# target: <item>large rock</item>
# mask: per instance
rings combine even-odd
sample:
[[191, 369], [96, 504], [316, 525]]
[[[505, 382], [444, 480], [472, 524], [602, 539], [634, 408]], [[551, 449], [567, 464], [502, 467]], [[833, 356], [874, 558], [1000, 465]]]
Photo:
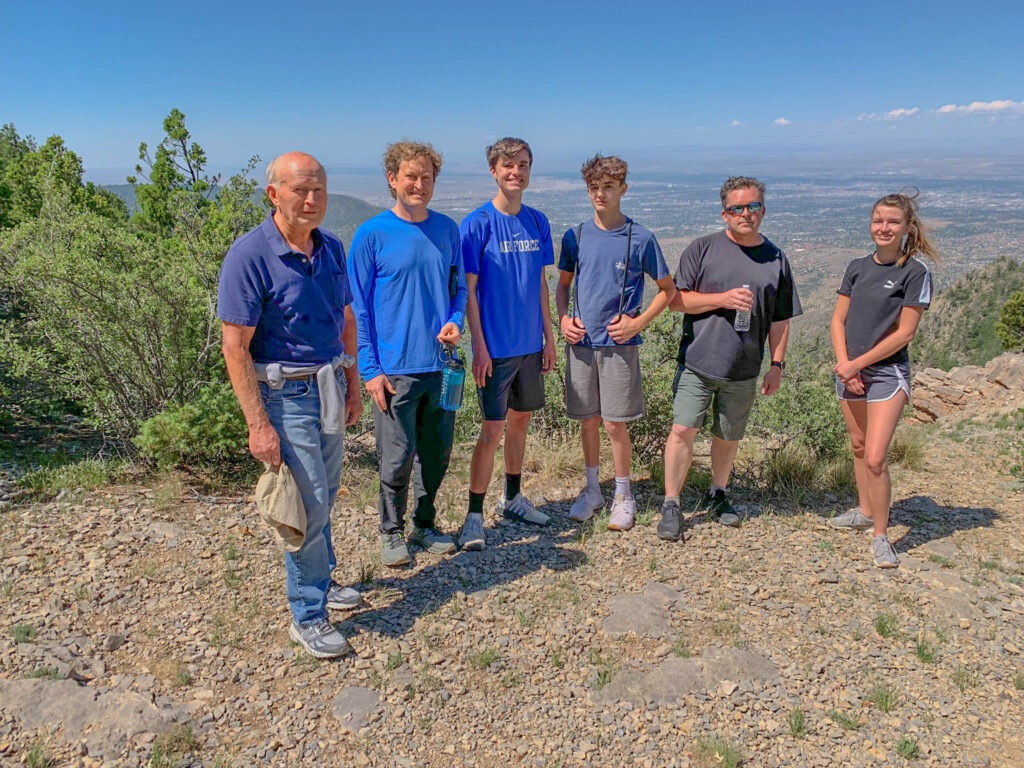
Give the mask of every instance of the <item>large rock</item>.
[[189, 711], [181, 705], [156, 706], [151, 696], [100, 687], [82, 687], [72, 680], [14, 679], [0, 682], [0, 707], [27, 728], [62, 728], [64, 736], [70, 743], [85, 739], [88, 755], [108, 760], [116, 759], [140, 734], [161, 734], [173, 725], [189, 720]]
[[611, 614], [602, 621], [602, 631], [606, 634], [616, 636], [631, 632], [651, 637], [665, 637], [671, 633], [666, 610], [676, 604], [681, 596], [679, 592], [661, 583], [652, 582], [647, 584], [643, 594], [621, 595], [611, 598], [606, 605]]
[[912, 404], [917, 420], [928, 422], [940, 420], [946, 417], [969, 413], [980, 406], [989, 411], [1003, 407], [1012, 407], [1024, 397], [1024, 353], [1006, 353], [990, 361], [984, 368], [972, 365], [953, 368], [949, 373], [933, 368], [927, 368], [914, 375]]
[[704, 650], [700, 656], [691, 658], [669, 657], [647, 673], [629, 671], [618, 675], [591, 696], [595, 704], [628, 701], [636, 705], [653, 706], [680, 702], [687, 694], [709, 691], [718, 692], [726, 688], [731, 694], [739, 683], [756, 681], [777, 682], [779, 678], [778, 670], [770, 660], [753, 652], [730, 648], [710, 648]]
[[381, 708], [381, 698], [378, 692], [364, 687], [354, 686], [341, 689], [332, 701], [332, 710], [335, 716], [339, 721], [339, 728], [355, 733], [369, 722], [369, 718]]

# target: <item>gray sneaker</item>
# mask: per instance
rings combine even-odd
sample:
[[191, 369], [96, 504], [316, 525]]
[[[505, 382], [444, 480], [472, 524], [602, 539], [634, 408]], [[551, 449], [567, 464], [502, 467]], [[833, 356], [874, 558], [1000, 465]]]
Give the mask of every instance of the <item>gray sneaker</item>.
[[349, 587], [343, 587], [332, 580], [329, 584], [326, 596], [326, 607], [330, 609], [341, 610], [350, 610], [358, 606], [361, 602], [361, 597], [358, 591]]
[[673, 501], [664, 501], [660, 509], [661, 518], [657, 527], [657, 534], [661, 539], [671, 541], [677, 541], [681, 538], [682, 528], [679, 503]]
[[873, 528], [873, 522], [872, 518], [865, 516], [860, 507], [856, 507], [845, 512], [834, 516], [827, 523], [832, 527], [838, 529], [863, 531], [868, 530]]
[[411, 535], [409, 541], [412, 544], [418, 545], [429, 552], [436, 554], [447, 554], [455, 551], [456, 547], [454, 539], [450, 536], [444, 534], [434, 527], [426, 528], [414, 527]]
[[549, 524], [549, 517], [544, 513], [539, 511], [526, 497], [519, 493], [509, 502], [503, 496], [497, 510], [507, 519], [543, 526]]
[[874, 566], [881, 568], [896, 568], [899, 563], [895, 550], [885, 534], [876, 536], [872, 538], [872, 553], [874, 560]]
[[382, 563], [386, 566], [391, 567], [395, 567], [407, 564], [411, 561], [408, 549], [404, 540], [402, 533], [396, 531], [389, 533], [383, 533], [381, 537], [382, 559]]
[[486, 546], [486, 542], [483, 525], [483, 518], [482, 514], [476, 513], [467, 514], [466, 519], [462, 527], [459, 539], [459, 545], [462, 550], [477, 551], [483, 550]]
[[325, 619], [320, 619], [305, 625], [301, 626], [293, 622], [290, 627], [289, 637], [313, 657], [323, 659], [335, 658], [346, 654], [351, 651], [351, 647], [344, 637], [338, 632], [330, 622]]

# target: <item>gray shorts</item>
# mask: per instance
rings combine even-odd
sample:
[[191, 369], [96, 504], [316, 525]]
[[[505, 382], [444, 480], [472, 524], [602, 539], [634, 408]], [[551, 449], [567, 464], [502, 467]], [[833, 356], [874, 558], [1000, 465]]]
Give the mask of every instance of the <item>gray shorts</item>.
[[728, 381], [709, 378], [678, 365], [673, 384], [673, 422], [681, 426], [695, 428], [703, 426], [709, 407], [713, 410], [712, 434], [720, 439], [734, 441], [742, 439], [757, 390], [757, 377], [741, 381]]
[[508, 409], [524, 412], [534, 411], [542, 409], [545, 403], [545, 393], [542, 375], [542, 351], [531, 354], [497, 359], [492, 359], [492, 374], [487, 379], [484, 387], [476, 389], [483, 419], [499, 421], [506, 419]]
[[581, 420], [599, 416], [609, 422], [625, 422], [642, 418], [645, 412], [645, 404], [639, 360], [639, 345], [620, 345], [613, 347], [589, 347], [577, 345], [567, 345], [565, 386], [567, 415], [571, 418]]
[[878, 402], [890, 400], [900, 391], [904, 391], [909, 402], [911, 396], [910, 387], [910, 369], [909, 362], [870, 365], [861, 370], [859, 375], [864, 385], [865, 394], [857, 395], [848, 391], [840, 380], [836, 377], [836, 392], [839, 399], [852, 401], [863, 400], [870, 402]]

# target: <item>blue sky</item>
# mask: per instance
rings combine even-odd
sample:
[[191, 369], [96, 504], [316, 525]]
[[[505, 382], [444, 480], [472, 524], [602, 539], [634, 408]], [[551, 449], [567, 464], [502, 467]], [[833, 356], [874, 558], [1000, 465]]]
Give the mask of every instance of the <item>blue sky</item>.
[[456, 167], [478, 164], [484, 144], [503, 134], [524, 135], [553, 171], [578, 167], [581, 158], [596, 151], [629, 153], [654, 166], [662, 156], [683, 157], [687, 152], [910, 151], [933, 147], [949, 153], [1024, 147], [1024, 9], [1017, 3], [894, 2], [890, 3], [809, 2], [667, 3], [645, 1], [568, 3], [392, 2], [279, 3], [215, 1], [174, 3], [62, 2], [31, 4], [0, 0], [0, 119], [40, 139], [57, 132], [84, 157], [90, 175], [102, 181], [117, 180], [134, 162], [139, 140], [158, 141], [161, 120], [173, 106], [185, 111], [190, 129], [218, 167], [237, 168], [253, 153], [266, 159], [291, 148], [305, 148], [337, 171], [375, 168], [385, 142], [404, 136], [432, 141]]

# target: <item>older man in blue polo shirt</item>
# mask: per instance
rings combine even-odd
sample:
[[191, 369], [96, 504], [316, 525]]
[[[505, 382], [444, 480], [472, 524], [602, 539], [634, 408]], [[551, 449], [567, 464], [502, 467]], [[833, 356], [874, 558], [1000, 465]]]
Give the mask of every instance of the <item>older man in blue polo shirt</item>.
[[347, 642], [327, 619], [327, 608], [352, 608], [361, 601], [357, 592], [334, 583], [330, 575], [336, 564], [331, 538], [330, 514], [340, 482], [344, 427], [357, 422], [362, 410], [356, 370], [351, 364], [356, 351], [356, 333], [343, 246], [332, 233], [319, 228], [327, 209], [326, 172], [316, 159], [302, 152], [289, 152], [268, 165], [266, 191], [274, 209], [261, 225], [236, 240], [226, 255], [220, 274], [218, 313], [223, 329], [223, 351], [230, 379], [248, 424], [250, 453], [269, 466], [288, 465], [300, 491], [307, 519], [305, 539], [298, 551], [285, 553], [287, 595], [293, 618], [289, 636], [316, 658], [334, 658], [350, 650]]

